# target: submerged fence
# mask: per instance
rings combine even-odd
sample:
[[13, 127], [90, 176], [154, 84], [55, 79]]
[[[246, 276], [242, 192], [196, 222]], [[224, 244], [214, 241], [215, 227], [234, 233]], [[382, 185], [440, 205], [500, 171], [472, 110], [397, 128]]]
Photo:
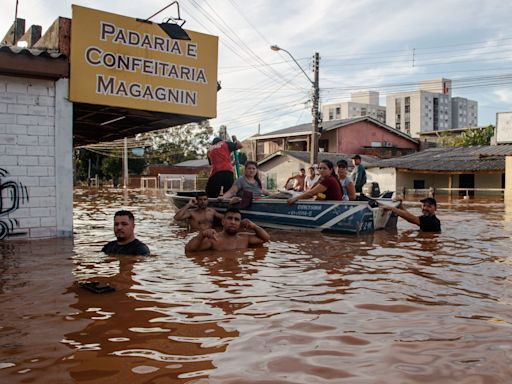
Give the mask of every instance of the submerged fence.
[[417, 189], [401, 187], [402, 196], [411, 195], [422, 195], [431, 197], [435, 197], [436, 194], [447, 195], [451, 196], [455, 194], [462, 196], [474, 196], [475, 194], [482, 195], [504, 195], [505, 188], [434, 188], [434, 187], [423, 189]]

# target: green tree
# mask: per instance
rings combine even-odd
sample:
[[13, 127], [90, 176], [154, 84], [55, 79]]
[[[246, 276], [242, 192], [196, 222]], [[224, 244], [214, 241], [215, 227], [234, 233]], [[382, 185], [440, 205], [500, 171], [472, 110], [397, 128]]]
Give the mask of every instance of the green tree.
[[184, 125], [170, 128], [156, 132], [152, 132], [145, 134], [151, 144], [146, 153], [146, 158], [151, 164], [160, 163], [175, 164], [184, 161], [205, 157], [213, 131], [208, 120], [202, 122]]
[[102, 160], [101, 165], [101, 169], [104, 175], [115, 180], [121, 176], [122, 168], [122, 159], [119, 157], [104, 157]]
[[487, 126], [487, 127], [479, 129], [475, 128], [476, 129], [470, 129], [462, 133], [461, 138], [461, 146], [490, 145], [492, 138], [494, 134], [494, 126], [492, 125]]
[[89, 166], [90, 168], [90, 176], [93, 177], [97, 174], [101, 177], [103, 175], [100, 167], [103, 156], [91, 151], [84, 148], [80, 148], [75, 150], [74, 156], [75, 168], [75, 179], [84, 181], [88, 179], [89, 173]]
[[450, 147], [448, 146], [457, 147], [461, 147], [483, 145], [490, 145], [492, 138], [494, 134], [494, 125], [490, 125], [484, 128], [474, 128], [466, 130], [462, 134], [455, 136], [448, 131], [440, 132], [440, 142], [441, 146]]

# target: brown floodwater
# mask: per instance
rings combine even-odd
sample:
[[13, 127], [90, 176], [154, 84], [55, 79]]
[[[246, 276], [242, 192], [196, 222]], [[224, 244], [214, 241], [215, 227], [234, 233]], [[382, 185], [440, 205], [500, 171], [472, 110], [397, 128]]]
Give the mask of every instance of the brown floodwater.
[[[371, 235], [357, 236], [271, 230], [272, 241], [263, 248], [224, 252], [184, 253], [184, 245], [191, 235], [173, 221], [174, 207], [160, 194], [139, 192], [76, 190], [75, 197], [74, 240], [17, 241], [0, 242], [0, 383], [444, 383], [511, 383], [512, 377], [512, 208], [499, 199], [442, 200], [438, 213], [444, 231], [440, 234], [419, 233], [413, 226], [400, 219], [396, 233], [380, 231]], [[137, 236], [152, 249], [152, 257], [108, 257], [99, 252], [104, 243], [114, 238], [111, 225], [114, 212], [122, 207], [134, 210]], [[78, 286], [78, 282], [91, 280], [111, 283], [117, 292], [97, 295]], [[419, 203], [407, 202], [411, 210], [419, 213]]]

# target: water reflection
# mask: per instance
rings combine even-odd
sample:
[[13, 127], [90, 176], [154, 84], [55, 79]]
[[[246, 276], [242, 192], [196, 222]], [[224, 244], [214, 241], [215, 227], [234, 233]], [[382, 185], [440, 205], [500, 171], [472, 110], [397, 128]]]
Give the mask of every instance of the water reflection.
[[[300, 232], [271, 231], [272, 241], [263, 248], [222, 252], [184, 253], [184, 245], [192, 235], [173, 222], [174, 209], [161, 195], [92, 190], [76, 192], [75, 244], [58, 242], [0, 243], [0, 321], [0, 382], [154, 383], [166, 382], [199, 383], [318, 383], [327, 382], [366, 383], [418, 383], [507, 382], [512, 373], [512, 295], [511, 230], [507, 225], [505, 204], [490, 200], [441, 202], [438, 212], [444, 228], [441, 234], [421, 233], [406, 221], [400, 221], [396, 231], [357, 236]], [[113, 238], [111, 225], [114, 211], [128, 207], [136, 214], [136, 235], [151, 248], [152, 258], [110, 257], [99, 253], [102, 245]], [[81, 289], [76, 283], [85, 280], [104, 281], [116, 287], [116, 292], [100, 295]], [[419, 212], [413, 201], [410, 210]]]

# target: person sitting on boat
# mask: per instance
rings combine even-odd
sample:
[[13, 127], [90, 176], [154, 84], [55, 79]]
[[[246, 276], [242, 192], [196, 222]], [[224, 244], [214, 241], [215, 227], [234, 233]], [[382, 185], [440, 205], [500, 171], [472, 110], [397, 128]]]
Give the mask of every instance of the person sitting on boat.
[[403, 207], [399, 208], [389, 206], [381, 204], [378, 204], [385, 210], [389, 210], [411, 223], [419, 226], [421, 231], [428, 232], [441, 232], [441, 225], [440, 220], [436, 217], [437, 203], [435, 199], [431, 197], [428, 197], [419, 201], [422, 203], [422, 216], [416, 216]]
[[116, 237], [116, 240], [109, 242], [103, 246], [102, 251], [107, 254], [122, 255], [145, 256], [150, 254], [149, 248], [141, 241], [135, 238], [134, 231], [135, 225], [133, 212], [125, 210], [120, 210], [115, 213], [114, 218], [114, 233]]
[[[261, 245], [270, 240], [270, 235], [264, 229], [247, 219], [242, 220], [240, 211], [235, 208], [228, 208], [225, 213], [222, 222], [223, 229], [221, 233], [213, 229], [208, 229], [201, 231], [185, 245], [185, 251], [223, 250], [241, 249]], [[240, 233], [239, 229], [255, 231], [252, 233]]]
[[305, 178], [304, 190], [307, 191], [311, 189], [316, 185], [320, 178], [320, 176], [315, 173], [315, 168], [313, 167], [309, 167], [308, 169], [308, 173], [309, 173]]
[[340, 184], [342, 188], [343, 200], [356, 200], [356, 192], [355, 185], [352, 179], [348, 174], [348, 165], [347, 160], [341, 159], [337, 162], [337, 172]]
[[319, 183], [310, 190], [302, 194], [288, 199], [288, 204], [293, 204], [301, 199], [306, 199], [315, 196], [319, 197], [322, 196], [326, 200], [342, 200], [343, 196], [340, 183], [334, 171], [334, 166], [332, 162], [328, 160], [322, 160], [319, 165], [318, 168], [321, 177]]
[[244, 175], [238, 178], [233, 185], [223, 196], [219, 196], [219, 198], [226, 199], [231, 199], [229, 203], [234, 204], [239, 203], [242, 196], [243, 191], [247, 191], [252, 193], [252, 197], [256, 198], [260, 197], [264, 195], [270, 195], [270, 192], [263, 188], [261, 181], [258, 174], [257, 163], [253, 161], [247, 161], [245, 165]]
[[191, 198], [187, 204], [176, 212], [174, 219], [177, 220], [188, 220], [189, 229], [194, 230], [202, 230], [212, 228], [215, 217], [220, 220], [223, 218], [223, 215], [214, 209], [208, 207], [208, 197], [206, 192], [199, 192], [196, 197]]
[[301, 192], [304, 191], [305, 177], [305, 169], [301, 168], [299, 174], [294, 176], [289, 177], [285, 183], [284, 187], [288, 190], [292, 190], [297, 192]]
[[211, 165], [211, 169], [207, 184], [205, 189], [208, 197], [217, 197], [220, 193], [222, 187], [225, 193], [233, 185], [234, 179], [234, 168], [231, 162], [231, 153], [243, 147], [239, 141], [233, 142], [227, 142], [218, 137], [213, 139], [212, 143], [207, 152], [208, 161]]

